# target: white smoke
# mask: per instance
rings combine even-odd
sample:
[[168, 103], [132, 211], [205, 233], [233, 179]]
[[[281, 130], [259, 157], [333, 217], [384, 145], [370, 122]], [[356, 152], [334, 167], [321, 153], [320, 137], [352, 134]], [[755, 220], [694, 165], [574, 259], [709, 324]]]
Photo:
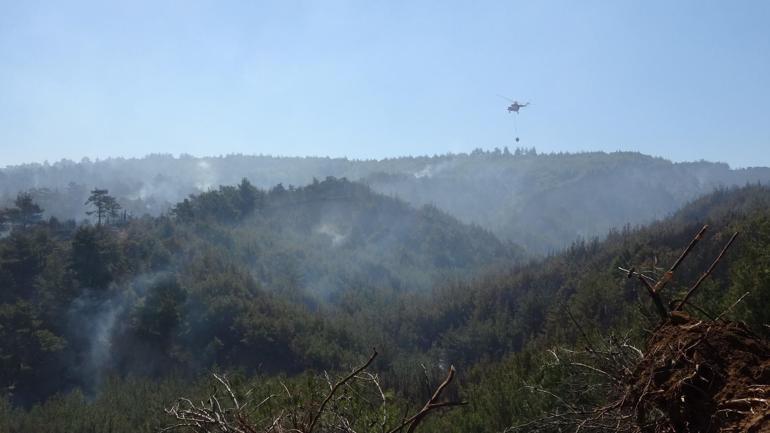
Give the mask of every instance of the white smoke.
[[120, 320], [136, 302], [137, 298], [144, 296], [148, 288], [153, 286], [159, 279], [169, 275], [165, 272], [157, 272], [137, 276], [128, 285], [119, 287], [113, 285], [104, 291], [96, 290], [88, 290], [72, 302], [68, 311], [69, 324], [76, 333], [83, 336], [86, 343], [86, 351], [81, 358], [82, 364], [78, 370], [81, 375], [81, 380], [87, 393], [94, 393], [99, 389], [103, 379], [113, 364], [113, 342], [121, 324]]
[[213, 170], [210, 163], [204, 160], [202, 160], [197, 162], [197, 170], [195, 182], [195, 187], [202, 191], [207, 191], [216, 185], [216, 175]]
[[413, 176], [418, 179], [423, 178], [431, 178], [455, 166], [456, 166], [456, 162], [452, 160], [448, 160], [433, 164], [429, 164], [425, 165], [422, 169], [414, 173]]
[[331, 224], [327, 223], [322, 223], [315, 228], [315, 232], [328, 236], [331, 240], [332, 246], [336, 247], [340, 245], [347, 239], [348, 235], [343, 233], [335, 226]]

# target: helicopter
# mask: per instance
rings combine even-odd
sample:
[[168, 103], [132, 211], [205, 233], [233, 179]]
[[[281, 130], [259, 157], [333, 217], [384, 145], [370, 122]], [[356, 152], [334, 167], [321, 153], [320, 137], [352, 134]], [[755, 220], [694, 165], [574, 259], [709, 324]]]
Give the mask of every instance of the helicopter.
[[529, 105], [529, 102], [523, 103], [519, 103], [519, 102], [503, 96], [502, 95], [498, 95], [498, 96], [511, 102], [511, 105], [507, 107], [507, 112], [512, 112], [518, 114], [520, 109]]
[[[506, 97], [501, 95], [497, 95], [500, 97], [512, 103], [507, 107], [507, 111], [511, 113], [515, 113], [518, 115], [520, 108], [526, 107], [530, 104], [529, 102], [523, 103], [519, 103], [519, 102]], [[514, 140], [518, 143], [520, 140], [518, 136], [516, 136]], [[516, 126], [517, 135], [518, 135], [518, 126]]]

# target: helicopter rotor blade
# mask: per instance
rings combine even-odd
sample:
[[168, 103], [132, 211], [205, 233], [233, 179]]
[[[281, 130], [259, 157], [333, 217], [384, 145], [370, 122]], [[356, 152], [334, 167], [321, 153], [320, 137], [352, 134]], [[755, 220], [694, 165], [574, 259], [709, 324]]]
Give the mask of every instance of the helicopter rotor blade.
[[517, 102], [509, 98], [499, 94], [497, 94], [497, 96], [506, 100], [512, 103], [513, 103]]

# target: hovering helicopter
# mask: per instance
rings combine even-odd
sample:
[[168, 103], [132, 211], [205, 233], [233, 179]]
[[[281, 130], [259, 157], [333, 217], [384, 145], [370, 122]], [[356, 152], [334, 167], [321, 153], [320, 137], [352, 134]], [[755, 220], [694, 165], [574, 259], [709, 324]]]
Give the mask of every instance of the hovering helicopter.
[[[529, 105], [529, 102], [523, 103], [519, 103], [519, 102], [506, 97], [501, 95], [497, 95], [500, 97], [512, 103], [507, 107], [507, 111], [511, 113], [515, 113], [518, 115], [520, 109]], [[518, 136], [518, 127], [516, 124], [516, 129], [517, 135], [515, 141], [518, 143], [520, 140]]]
[[529, 105], [529, 102], [523, 103], [523, 104], [509, 98], [505, 97], [501, 95], [497, 95], [504, 99], [508, 100], [511, 104], [507, 109], [508, 112], [512, 112], [518, 114], [520, 109]]
[[529, 104], [528, 102], [526, 103], [521, 104], [515, 101], [506, 109], [510, 112], [514, 112], [518, 114], [519, 110], [524, 107], [528, 106]]

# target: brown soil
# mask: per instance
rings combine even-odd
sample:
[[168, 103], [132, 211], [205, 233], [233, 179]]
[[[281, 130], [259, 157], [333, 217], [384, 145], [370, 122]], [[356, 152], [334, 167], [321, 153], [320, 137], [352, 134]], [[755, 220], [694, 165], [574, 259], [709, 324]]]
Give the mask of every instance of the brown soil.
[[636, 411], [638, 424], [643, 432], [770, 432], [770, 344], [751, 333], [743, 324], [720, 321], [696, 321], [679, 312], [657, 330], [648, 342], [646, 355], [635, 369], [623, 407]]

